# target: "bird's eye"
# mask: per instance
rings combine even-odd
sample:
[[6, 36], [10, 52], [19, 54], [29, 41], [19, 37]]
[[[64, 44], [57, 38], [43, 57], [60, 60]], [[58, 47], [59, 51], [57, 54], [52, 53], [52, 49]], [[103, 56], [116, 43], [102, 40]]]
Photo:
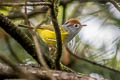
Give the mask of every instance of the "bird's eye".
[[73, 26], [77, 28], [79, 27], [79, 24], [74, 24]]

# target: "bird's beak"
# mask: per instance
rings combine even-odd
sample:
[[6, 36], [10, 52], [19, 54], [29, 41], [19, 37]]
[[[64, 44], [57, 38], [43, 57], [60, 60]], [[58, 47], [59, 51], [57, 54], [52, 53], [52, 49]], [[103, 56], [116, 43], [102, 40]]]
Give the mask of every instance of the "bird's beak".
[[82, 24], [84, 25], [80, 25], [83, 27], [88, 26], [86, 24]]
[[62, 26], [65, 26], [65, 24], [62, 24]]
[[64, 24], [61, 26], [65, 27], [68, 25]]

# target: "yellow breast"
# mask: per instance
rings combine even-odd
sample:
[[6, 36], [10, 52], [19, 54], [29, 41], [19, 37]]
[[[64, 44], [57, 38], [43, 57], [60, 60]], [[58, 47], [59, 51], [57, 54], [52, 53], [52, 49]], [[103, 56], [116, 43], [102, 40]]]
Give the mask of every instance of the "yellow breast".
[[[37, 29], [37, 31], [40, 36], [43, 40], [45, 42], [48, 44], [50, 44], [55, 45], [56, 43], [56, 37], [55, 32], [47, 29]], [[68, 32], [65, 32], [61, 31], [61, 36], [62, 42], [63, 44], [66, 40], [66, 38], [68, 34]]]

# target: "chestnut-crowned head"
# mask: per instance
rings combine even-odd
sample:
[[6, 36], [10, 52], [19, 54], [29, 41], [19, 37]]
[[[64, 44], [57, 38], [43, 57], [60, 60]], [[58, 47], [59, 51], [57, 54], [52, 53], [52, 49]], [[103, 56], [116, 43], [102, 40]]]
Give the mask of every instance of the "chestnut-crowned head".
[[69, 41], [80, 31], [82, 27], [86, 26], [87, 25], [83, 25], [76, 19], [72, 19], [74, 18], [70, 19], [67, 21], [62, 25], [65, 29], [65, 30], [69, 32], [68, 39], [67, 41]]

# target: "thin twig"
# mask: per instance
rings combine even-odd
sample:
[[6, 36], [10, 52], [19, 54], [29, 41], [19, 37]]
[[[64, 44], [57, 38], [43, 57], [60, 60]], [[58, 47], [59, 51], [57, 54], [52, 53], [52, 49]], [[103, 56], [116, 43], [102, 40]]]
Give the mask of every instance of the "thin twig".
[[72, 52], [67, 46], [68, 45], [65, 46], [67, 51], [73, 56], [78, 59], [89, 63], [94, 65], [99, 66], [108, 70], [115, 72], [120, 73], [120, 71], [110, 68], [105, 66], [92, 61], [88, 60], [84, 58], [82, 58], [78, 56], [77, 56], [73, 53]]
[[[31, 27], [30, 21], [28, 20], [27, 11], [27, 7], [25, 5], [25, 20], [27, 23], [28, 27], [33, 28], [33, 29], [29, 29], [29, 31], [32, 35], [33, 40], [35, 44], [35, 48], [37, 53], [37, 56], [39, 61], [45, 68], [48, 67], [47, 64], [46, 64], [42, 54], [39, 46], [38, 45], [37, 37], [36, 37], [34, 32], [33, 31], [35, 30], [32, 30], [35, 28]], [[27, 2], [24, 3], [27, 5]]]
[[25, 2], [25, 6], [24, 11], [25, 9], [24, 15], [26, 24], [30, 27], [31, 27], [30, 22], [28, 19], [29, 19], [27, 13], [27, 1]]
[[[48, 7], [43, 7], [41, 8], [32, 10], [31, 12], [27, 13], [28, 17], [30, 18], [34, 16], [35, 15], [45, 13], [48, 11]], [[15, 13], [11, 14], [7, 16], [9, 19], [13, 19], [20, 18], [24, 19], [24, 13]]]
[[[37, 27], [36, 29], [30, 29], [29, 31], [32, 35], [33, 40], [35, 45], [35, 48], [37, 53], [38, 59], [39, 61], [48, 73], [47, 74], [48, 77], [52, 80], [56, 80], [52, 75], [49, 69], [47, 64], [46, 63], [44, 58], [43, 57], [43, 53], [41, 52], [40, 45], [38, 41], [37, 34], [36, 36], [36, 31]], [[27, 15], [27, 9], [25, 5], [25, 18], [28, 26], [31, 27], [31, 25]], [[26, 4], [27, 6], [27, 1]], [[42, 23], [41, 22], [41, 24], [42, 24]]]
[[18, 24], [20, 25], [17, 26], [24, 28], [31, 29], [35, 29], [35, 28], [31, 26], [31, 27], [27, 25]]
[[54, 6], [55, 3], [53, 1], [53, 5], [51, 7], [51, 14], [52, 22], [54, 26], [55, 32], [56, 34], [57, 46], [56, 59], [55, 61], [56, 69], [60, 69], [60, 60], [62, 53], [62, 47], [61, 34], [58, 23], [56, 16], [56, 13], [54, 7], [55, 9], [55, 4]]
[[63, 15], [62, 20], [62, 24], [65, 22], [66, 18], [66, 8], [67, 4], [64, 4], [63, 7]]
[[45, 69], [48, 73], [47, 74], [48, 77], [52, 80], [56, 80], [51, 73], [51, 72], [48, 67], [48, 66], [45, 61], [43, 57], [43, 53], [42, 55], [41, 51], [37, 37], [36, 32], [37, 31], [33, 32], [32, 36], [33, 38], [34, 44], [35, 42], [35, 47], [37, 52], [38, 58]]
[[[27, 6], [36, 6], [45, 5], [50, 6], [52, 4], [49, 2], [33, 2], [31, 3], [32, 2], [27, 3], [26, 7]], [[0, 6], [7, 6], [11, 7], [20, 6], [25, 6], [25, 3], [1, 3]]]

